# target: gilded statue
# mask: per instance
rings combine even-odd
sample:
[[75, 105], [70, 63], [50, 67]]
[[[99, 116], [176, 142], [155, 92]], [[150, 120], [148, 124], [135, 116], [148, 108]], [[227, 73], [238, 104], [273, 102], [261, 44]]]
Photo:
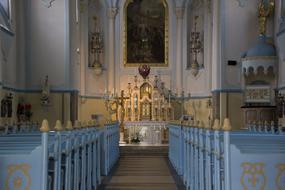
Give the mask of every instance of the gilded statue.
[[125, 107], [124, 109], [125, 101], [126, 99], [130, 99], [128, 97], [124, 97], [124, 90], [121, 91], [121, 96], [117, 98], [118, 104], [121, 107], [120, 112], [120, 132], [124, 132], [124, 127], [125, 111]]
[[267, 21], [266, 23], [268, 17], [269, 17], [273, 14], [274, 10], [274, 0], [269, 0], [269, 3], [267, 7], [264, 1], [265, 0], [262, 0], [259, 4], [259, 13], [258, 17], [259, 21], [259, 29], [260, 35], [265, 35], [266, 31], [266, 25]]

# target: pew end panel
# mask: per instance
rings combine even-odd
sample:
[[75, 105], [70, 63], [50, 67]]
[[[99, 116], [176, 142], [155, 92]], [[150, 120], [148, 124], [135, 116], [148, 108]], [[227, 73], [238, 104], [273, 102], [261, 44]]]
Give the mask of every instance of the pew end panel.
[[[43, 149], [40, 145], [30, 152], [30, 149], [25, 153], [17, 154], [17, 150], [13, 149], [14, 153], [13, 154], [11, 148], [8, 154], [1, 150], [0, 157], [0, 161], [1, 159], [0, 166], [1, 170], [0, 175], [0, 189], [37, 189], [41, 189], [42, 173], [42, 166], [43, 168], [42, 159], [43, 161], [42, 154]], [[26, 147], [22, 146], [22, 150]]]
[[228, 179], [230, 180], [230, 190], [251, 189], [285, 189], [285, 182], [284, 184], [285, 176], [285, 136], [275, 135], [262, 135], [234, 134], [234, 132], [230, 134], [230, 139], [229, 154], [225, 154], [224, 156], [227, 156], [230, 161], [229, 168], [227, 168], [230, 175]]

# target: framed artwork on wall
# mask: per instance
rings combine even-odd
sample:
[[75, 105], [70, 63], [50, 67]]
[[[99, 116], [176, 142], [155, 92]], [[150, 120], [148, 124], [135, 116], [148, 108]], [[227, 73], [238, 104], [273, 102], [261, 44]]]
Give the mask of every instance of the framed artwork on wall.
[[144, 64], [151, 66], [162, 67], [168, 66], [168, 6], [166, 0], [127, 0], [124, 9], [124, 39], [123, 43], [124, 45], [124, 66], [132, 67]]

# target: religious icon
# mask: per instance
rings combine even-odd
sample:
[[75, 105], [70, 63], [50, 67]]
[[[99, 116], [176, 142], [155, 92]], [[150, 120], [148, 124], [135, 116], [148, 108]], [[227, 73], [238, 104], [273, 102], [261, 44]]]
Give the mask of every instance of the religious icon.
[[141, 65], [145, 64], [155, 66], [168, 66], [168, 9], [167, 4], [165, 0], [160, 0], [156, 1], [150, 0], [127, 0], [124, 13], [125, 14], [124, 45], [125, 43], [124, 64], [126, 66], [134, 66]]

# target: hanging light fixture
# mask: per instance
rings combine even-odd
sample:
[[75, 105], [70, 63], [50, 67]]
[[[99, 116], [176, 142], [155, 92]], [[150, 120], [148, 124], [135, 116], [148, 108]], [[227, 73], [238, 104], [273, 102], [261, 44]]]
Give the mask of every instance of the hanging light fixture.
[[202, 46], [202, 42], [200, 38], [200, 32], [197, 32], [197, 21], [199, 17], [197, 16], [195, 16], [194, 21], [194, 30], [195, 31], [191, 32], [190, 49], [190, 53], [193, 54], [194, 59], [190, 66], [191, 72], [193, 76], [197, 76], [199, 72], [199, 69], [204, 67], [204, 65], [202, 63], [201, 65], [199, 64], [197, 59], [197, 55], [202, 52], [203, 48]]
[[95, 29], [94, 28], [94, 32], [91, 33], [90, 45], [90, 49], [92, 56], [93, 54], [93, 59], [91, 59], [88, 65], [89, 68], [93, 69], [96, 75], [98, 75], [102, 74], [103, 68], [101, 63], [100, 62], [100, 54], [103, 53], [103, 36], [101, 32], [97, 26], [97, 18], [95, 17], [93, 17]]

